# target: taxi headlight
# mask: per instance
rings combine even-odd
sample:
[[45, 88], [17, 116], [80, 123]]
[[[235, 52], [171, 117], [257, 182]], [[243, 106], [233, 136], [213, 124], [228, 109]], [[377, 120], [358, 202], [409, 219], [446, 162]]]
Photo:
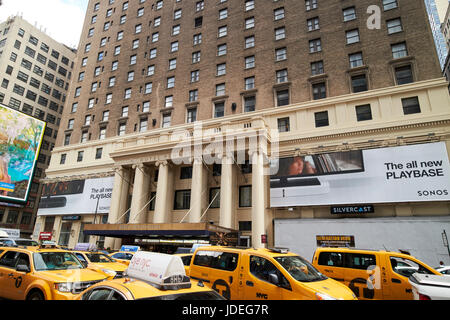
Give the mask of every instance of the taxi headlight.
[[337, 299], [330, 296], [326, 294], [317, 292], [315, 293], [317, 300], [337, 300]]
[[116, 274], [116, 272], [110, 269], [106, 269], [102, 268], [101, 270], [103, 270], [101, 271], [111, 276], [115, 276]]
[[55, 285], [55, 289], [61, 292], [72, 292], [73, 287], [74, 287], [73, 283], [56, 283]]

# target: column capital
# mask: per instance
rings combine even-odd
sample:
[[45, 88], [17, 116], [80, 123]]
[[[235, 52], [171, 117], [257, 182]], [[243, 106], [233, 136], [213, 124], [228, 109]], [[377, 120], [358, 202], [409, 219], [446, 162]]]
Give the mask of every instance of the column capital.
[[167, 160], [159, 160], [155, 162], [155, 166], [157, 167], [162, 166], [168, 166], [169, 164]]

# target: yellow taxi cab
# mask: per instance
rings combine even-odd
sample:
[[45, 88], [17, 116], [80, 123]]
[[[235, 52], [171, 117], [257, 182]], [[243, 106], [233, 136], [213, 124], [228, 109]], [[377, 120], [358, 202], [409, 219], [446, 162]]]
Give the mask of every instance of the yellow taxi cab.
[[136, 252], [131, 260], [125, 277], [118, 279], [104, 281], [90, 287], [78, 295], [75, 299], [78, 300], [225, 300], [222, 296], [202, 283], [197, 281], [192, 281], [186, 276], [181, 258], [173, 255], [142, 251]]
[[408, 278], [415, 273], [439, 275], [439, 272], [426, 264], [410, 255], [397, 252], [343, 248], [333, 248], [321, 247], [316, 249], [312, 260], [313, 265], [325, 275], [338, 281], [348, 286], [360, 300], [413, 300], [413, 295], [412, 288]]
[[189, 268], [190, 264], [193, 254], [194, 253], [175, 253], [174, 256], [179, 256], [181, 259], [183, 263], [186, 274], [187, 275], [189, 275]]
[[261, 249], [211, 246], [209, 247], [201, 247], [196, 250], [190, 264], [189, 272], [192, 279], [200, 280], [223, 295], [226, 299], [236, 300], [356, 300], [354, 293], [346, 286], [322, 274], [303, 258], [283, 248]]
[[71, 300], [74, 296], [95, 283], [100, 282], [107, 278], [104, 274], [85, 268], [72, 252], [52, 247], [42, 246], [40, 247], [0, 247], [0, 297], [15, 300]]
[[118, 278], [122, 277], [124, 272], [127, 268], [126, 264], [119, 262], [117, 262], [105, 254], [100, 252], [84, 251], [79, 251], [73, 250], [73, 252], [80, 261], [84, 264], [90, 269], [107, 274], [110, 278]]
[[109, 256], [110, 257], [128, 266], [133, 256], [140, 248], [139, 246], [122, 245], [120, 250], [116, 252], [110, 253]]

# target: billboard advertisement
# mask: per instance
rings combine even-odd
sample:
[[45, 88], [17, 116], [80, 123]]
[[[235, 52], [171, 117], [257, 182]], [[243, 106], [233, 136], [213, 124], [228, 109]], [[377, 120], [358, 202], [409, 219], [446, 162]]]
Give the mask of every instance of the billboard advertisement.
[[42, 121], [0, 104], [0, 201], [26, 204], [34, 172], [44, 134], [46, 123]]
[[346, 204], [431, 201], [450, 201], [450, 168], [447, 150], [444, 142], [433, 143], [374, 149], [338, 152], [278, 159], [279, 170], [277, 174], [270, 177], [270, 199], [271, 207]]
[[52, 183], [44, 184], [38, 210], [38, 215], [75, 215], [101, 213], [108, 213], [110, 208], [114, 177], [99, 178], [81, 180], [61, 181]]

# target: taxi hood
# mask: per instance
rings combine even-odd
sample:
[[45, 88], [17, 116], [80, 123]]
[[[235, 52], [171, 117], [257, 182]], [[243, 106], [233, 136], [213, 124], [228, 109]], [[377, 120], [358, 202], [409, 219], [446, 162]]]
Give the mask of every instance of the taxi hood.
[[106, 276], [98, 272], [92, 270], [86, 269], [69, 269], [67, 270], [58, 270], [38, 271], [37, 273], [51, 281], [58, 283], [63, 282], [78, 282], [93, 281], [102, 280], [106, 279]]
[[329, 278], [324, 280], [311, 282], [301, 282], [304, 286], [316, 293], [324, 294], [332, 298], [340, 300], [355, 300], [356, 298], [354, 294], [351, 289], [344, 285], [332, 279]]

